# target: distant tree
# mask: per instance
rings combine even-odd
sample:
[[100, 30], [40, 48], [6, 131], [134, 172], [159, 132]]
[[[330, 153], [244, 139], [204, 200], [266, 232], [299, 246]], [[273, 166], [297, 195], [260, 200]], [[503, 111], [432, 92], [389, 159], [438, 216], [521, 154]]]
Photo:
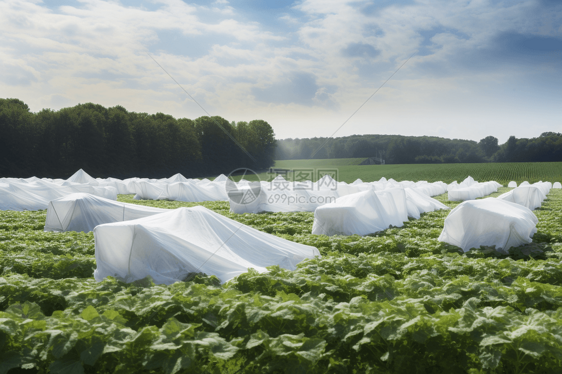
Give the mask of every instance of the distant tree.
[[276, 145], [275, 134], [272, 127], [265, 120], [251, 120], [248, 124], [250, 144], [247, 144], [247, 148], [250, 152], [256, 161], [255, 168], [259, 169], [263, 169], [271, 166], [274, 162], [275, 149]]
[[498, 144], [498, 139], [492, 136], [488, 136], [482, 139], [481, 139], [478, 145], [482, 150], [484, 152], [485, 156], [489, 158], [493, 156], [500, 148]]
[[27, 168], [32, 160], [34, 145], [35, 147], [35, 130], [33, 124], [33, 115], [26, 104], [17, 99], [0, 99], [0, 172], [11, 170], [16, 170], [15, 176], [20, 176]]
[[507, 160], [505, 161], [514, 161], [517, 157], [517, 138], [514, 136], [510, 136], [506, 144], [506, 154]]
[[[266, 168], [273, 164], [276, 143], [274, 131], [266, 121], [258, 120], [239, 124], [231, 123], [220, 117], [202, 117], [194, 121], [184, 118], [180, 119], [161, 113], [153, 114], [129, 112], [121, 106], [106, 108], [97, 104], [87, 103], [55, 111], [46, 109], [33, 114], [27, 105], [18, 99], [0, 99], [0, 176], [24, 177], [33, 176], [66, 177], [82, 167], [96, 176], [105, 177], [110, 176], [125, 178], [133, 176], [166, 177], [178, 172], [193, 176], [211, 175], [219, 173], [227, 173], [237, 167]], [[237, 144], [243, 142], [253, 157], [248, 157]]]
[[557, 137], [562, 136], [562, 134], [561, 133], [551, 132], [544, 132], [539, 136], [542, 137], [557, 136], [559, 136]]
[[134, 166], [132, 161], [136, 156], [134, 141], [131, 124], [129, 122], [129, 117], [127, 111], [122, 107], [118, 106], [109, 109], [108, 114], [108, 119], [105, 130], [106, 140], [106, 165], [108, 165], [107, 172], [120, 174], [125, 172]]
[[457, 163], [461, 161], [453, 154], [442, 155], [441, 159], [443, 163]]
[[101, 113], [88, 108], [82, 107], [74, 108], [79, 114], [78, 120], [73, 128], [72, 136], [75, 142], [74, 157], [74, 161], [75, 169], [83, 168], [97, 173], [103, 169], [105, 160], [104, 153], [104, 123], [105, 119]]
[[330, 156], [333, 158], [344, 158], [345, 156], [345, 144], [337, 139], [336, 139], [331, 143], [330, 148]]

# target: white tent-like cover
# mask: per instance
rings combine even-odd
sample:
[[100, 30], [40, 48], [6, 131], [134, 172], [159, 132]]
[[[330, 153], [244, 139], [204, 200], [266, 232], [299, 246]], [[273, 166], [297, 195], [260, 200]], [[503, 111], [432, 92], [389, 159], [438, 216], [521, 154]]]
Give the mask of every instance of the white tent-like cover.
[[125, 221], [137, 219], [168, 212], [169, 210], [119, 202], [84, 193], [76, 193], [51, 201], [48, 206], [45, 226], [44, 231], [53, 231], [60, 232], [67, 231], [88, 232], [93, 231], [95, 227], [101, 224]]
[[228, 199], [225, 183], [226, 176], [222, 175], [217, 178], [219, 180], [211, 181], [207, 179], [199, 180], [180, 178], [177, 175], [167, 180], [158, 180], [156, 181], [143, 179], [133, 180], [129, 181], [127, 185], [129, 190], [136, 194], [134, 198], [137, 200], [143, 199], [154, 200], [168, 200], [190, 202], [215, 201], [227, 201]]
[[28, 210], [40, 210], [47, 209], [49, 202], [56, 199], [76, 193], [86, 193], [114, 200], [117, 200], [117, 191], [114, 187], [85, 184], [76, 183], [62, 180], [51, 180], [35, 178], [23, 179], [17, 179], [5, 178], [0, 180], [0, 210], [13, 210], [17, 211]]
[[374, 189], [366, 191], [357, 193], [338, 198], [336, 202], [324, 205], [316, 209], [312, 231], [312, 234], [319, 235], [366, 235], [387, 229], [393, 222], [400, 221], [401, 217], [396, 214], [398, 210], [394, 209], [395, 217], [390, 217]]
[[543, 201], [547, 198], [545, 194], [548, 194], [550, 190], [549, 185], [540, 183], [542, 184], [536, 184], [517, 187], [512, 190], [497, 197], [497, 199], [502, 200], [513, 202], [526, 207], [532, 210], [534, 210], [541, 207]]
[[426, 213], [431, 212], [437, 210], [448, 210], [449, 207], [435, 199], [430, 197], [427, 195], [422, 193], [419, 189], [415, 188], [405, 188], [407, 208], [408, 210], [408, 216], [415, 219], [419, 219], [422, 213]]
[[494, 181], [479, 183], [469, 176], [461, 183], [457, 185], [455, 181], [448, 186], [448, 201], [460, 201], [471, 200], [482, 197], [486, 196], [494, 192], [497, 192], [497, 189], [502, 186], [502, 185]]
[[473, 248], [478, 248], [482, 246], [494, 246], [499, 250], [507, 252], [509, 248], [519, 246], [531, 242], [533, 234], [537, 231], [536, 226], [538, 220], [531, 210], [521, 205], [507, 201], [493, 198], [465, 201], [452, 210], [446, 219], [443, 230], [438, 240], [457, 246], [466, 252]]
[[68, 182], [75, 183], [83, 184], [98, 185], [98, 181], [94, 178], [92, 177], [82, 169], [80, 169], [76, 172], [73, 175], [67, 179]]
[[284, 269], [294, 270], [297, 264], [303, 260], [320, 256], [318, 249], [286, 240], [249, 227], [200, 206], [191, 208], [180, 208], [164, 213], [136, 220], [100, 225], [94, 229], [95, 245], [95, 253], [97, 268], [93, 275], [98, 282], [109, 275], [128, 282], [151, 276], [156, 283], [169, 284], [185, 279], [189, 274], [200, 272], [218, 277], [223, 283], [253, 268], [259, 272], [267, 272], [266, 266], [278, 265]]
[[392, 188], [378, 191], [371, 189], [337, 198], [335, 202], [316, 207], [312, 234], [323, 235], [366, 235], [387, 229], [391, 226], [400, 227], [411, 217], [416, 219], [421, 218], [419, 214], [441, 209], [449, 209], [447, 206], [419, 191], [415, 188]]
[[40, 210], [45, 209], [48, 203], [45, 198], [29, 191], [17, 184], [13, 183], [8, 184], [0, 183], [0, 210], [12, 210], [16, 211], [31, 210]]
[[[379, 181], [367, 183], [357, 180], [351, 184], [336, 181], [327, 175], [316, 182], [307, 181], [301, 182], [294, 182], [286, 181], [282, 176], [278, 176], [270, 182], [262, 182], [257, 190], [255, 185], [249, 186], [237, 186], [239, 195], [243, 196], [249, 189], [255, 190], [257, 198], [249, 204], [241, 204], [237, 201], [230, 200], [231, 213], [281, 212], [314, 211], [319, 207], [334, 202], [339, 198], [353, 194], [370, 190], [387, 194], [392, 190], [394, 195], [403, 193], [404, 189], [416, 190], [416, 193], [407, 193], [410, 203], [395, 202], [401, 214], [406, 218], [412, 212], [411, 216], [419, 218], [419, 214], [428, 211], [421, 206], [428, 203], [419, 203], [421, 210], [411, 209], [413, 201], [421, 202], [420, 194], [428, 197], [438, 195], [446, 192], [447, 185], [442, 182], [429, 183], [425, 181], [415, 182], [408, 181], [398, 182], [383, 178]], [[431, 198], [431, 206], [445, 206]]]

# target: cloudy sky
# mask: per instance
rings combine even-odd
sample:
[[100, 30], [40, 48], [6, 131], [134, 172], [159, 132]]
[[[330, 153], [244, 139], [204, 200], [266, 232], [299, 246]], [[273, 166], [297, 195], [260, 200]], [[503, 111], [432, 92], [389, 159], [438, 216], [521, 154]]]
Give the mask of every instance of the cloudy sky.
[[194, 119], [205, 114], [162, 69], [159, 64], [211, 115], [219, 115], [230, 121], [264, 119], [272, 125], [278, 138], [329, 136], [394, 73], [396, 73], [335, 135], [363, 134], [427, 135], [477, 140], [492, 134], [504, 143], [509, 136], [534, 137], [545, 131], [562, 132], [562, 0], [353, 0], [279, 0], [271, 1], [243, 0], [192, 1], [170, 0], [52, 0], [37, 1], [1, 0], [0, 7], [0, 97], [20, 98], [36, 112], [44, 108], [57, 109], [91, 101], [108, 107], [120, 104], [132, 112], [165, 113]]

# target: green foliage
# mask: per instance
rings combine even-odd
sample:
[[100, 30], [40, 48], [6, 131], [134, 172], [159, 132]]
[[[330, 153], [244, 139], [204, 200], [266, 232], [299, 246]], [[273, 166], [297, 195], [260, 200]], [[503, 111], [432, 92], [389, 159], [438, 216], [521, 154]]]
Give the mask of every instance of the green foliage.
[[357, 135], [335, 138], [321, 138], [285, 139], [277, 141], [276, 160], [285, 160], [343, 158], [365, 158], [378, 157], [384, 159], [387, 164], [415, 164], [505, 162], [547, 162], [562, 161], [562, 133], [546, 132], [537, 137], [517, 139], [512, 135], [507, 142], [500, 146], [497, 138], [489, 135], [478, 142], [470, 140], [444, 138], [432, 136], [372, 135]]
[[[259, 120], [239, 124], [240, 132], [221, 117], [201, 117], [193, 121], [185, 118], [178, 119], [162, 113], [153, 114], [129, 112], [121, 106], [109, 108], [90, 103], [83, 104], [55, 111], [45, 109], [38, 113], [32, 113], [26, 104], [16, 99], [0, 99], [0, 176], [20, 177], [41, 176], [69, 176], [77, 170], [83, 168], [97, 177], [114, 177], [125, 178], [134, 176], [167, 177], [179, 172], [189, 176], [207, 176], [216, 173], [228, 173], [242, 165], [260, 170], [272, 166], [275, 149], [275, 139], [273, 130], [267, 122]], [[254, 159], [248, 157], [234, 142], [243, 143]]]
[[[163, 208], [202, 205], [238, 221], [289, 240], [318, 247], [324, 257], [303, 262], [295, 272], [273, 267], [264, 275], [252, 270], [221, 286], [216, 278], [199, 274], [169, 286], [155, 285], [149, 278], [129, 284], [110, 278], [96, 283], [91, 276], [95, 266], [93, 234], [42, 232], [46, 212], [0, 212], [0, 374], [14, 371], [66, 373], [267, 373], [559, 373], [562, 362], [562, 223], [559, 214], [562, 204], [562, 190], [552, 190], [542, 208], [535, 211], [540, 223], [532, 244], [512, 249], [509, 255], [501, 255], [492, 248], [480, 248], [464, 253], [457, 248], [437, 241], [448, 211], [423, 214], [421, 219], [369, 236], [311, 236], [313, 213], [230, 214], [226, 202], [209, 202], [198, 204], [164, 201], [133, 201], [131, 195], [120, 195], [119, 200]], [[453, 207], [444, 195], [437, 198]]]

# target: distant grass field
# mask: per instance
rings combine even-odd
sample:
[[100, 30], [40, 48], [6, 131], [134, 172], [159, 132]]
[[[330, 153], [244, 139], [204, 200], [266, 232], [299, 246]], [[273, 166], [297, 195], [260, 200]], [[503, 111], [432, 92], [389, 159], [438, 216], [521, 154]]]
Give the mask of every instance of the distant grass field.
[[[378, 180], [383, 177], [392, 178], [398, 181], [405, 180], [410, 180], [414, 181], [425, 180], [430, 182], [441, 181], [448, 183], [456, 180], [460, 182], [468, 176], [472, 176], [476, 181], [485, 181], [494, 180], [504, 185], [512, 181], [521, 182], [526, 181], [533, 183], [540, 180], [554, 182], [562, 182], [562, 162], [528, 163], [486, 163], [464, 164], [421, 164], [399, 165], [359, 165], [365, 158], [356, 158], [354, 159], [289, 160], [276, 161], [275, 167], [283, 169], [304, 169], [308, 168], [319, 169], [337, 169], [339, 181], [352, 182], [359, 178], [366, 182]], [[259, 174], [260, 180], [267, 180], [272, 176], [267, 173]]]
[[274, 163], [276, 168], [287, 168], [285, 169], [304, 167], [312, 167], [317, 168], [340, 166], [359, 166], [367, 158], [343, 158], [339, 159], [320, 159], [306, 160], [308, 159], [300, 160], [278, 160]]

